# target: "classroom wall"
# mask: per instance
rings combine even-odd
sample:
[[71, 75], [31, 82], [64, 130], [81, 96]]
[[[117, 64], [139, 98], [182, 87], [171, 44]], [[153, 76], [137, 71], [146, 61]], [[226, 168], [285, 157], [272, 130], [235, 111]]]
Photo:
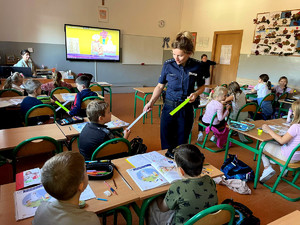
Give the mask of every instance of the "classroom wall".
[[[180, 29], [180, 23], [182, 7], [182, 0], [154, 0], [150, 1], [144, 0], [105, 0], [105, 5], [102, 7], [107, 7], [109, 12], [109, 23], [98, 22], [98, 6], [101, 6], [102, 0], [89, 0], [85, 1], [81, 0], [54, 0], [50, 1], [46, 0], [15, 0], [11, 1], [5, 0], [0, 0], [0, 6], [1, 10], [0, 19], [0, 64], [5, 64], [5, 55], [14, 55], [19, 56], [20, 50], [31, 47], [35, 50], [31, 55], [38, 68], [44, 65], [50, 68], [54, 67], [60, 70], [71, 70], [75, 73], [86, 72], [94, 74], [97, 70], [97, 80], [106, 81], [111, 83], [118, 87], [114, 92], [125, 92], [132, 91], [131, 87], [140, 86], [152, 86], [156, 84], [161, 70], [162, 65], [124, 65], [121, 63], [113, 63], [68, 61], [65, 59], [64, 32], [64, 24], [73, 24], [120, 29], [122, 34], [128, 34], [161, 37], [170, 36], [172, 39]], [[165, 20], [166, 24], [164, 28], [159, 28], [158, 23], [159, 20]]]
[[[237, 78], [257, 80], [259, 75], [263, 73], [269, 74], [272, 82], [277, 83], [279, 77], [285, 75], [289, 78], [289, 82], [292, 86], [300, 88], [300, 57], [268, 56], [260, 56], [250, 55], [255, 26], [252, 19], [256, 18], [257, 13], [277, 11], [287, 10], [300, 9], [300, 1], [298, 0], [275, 1], [271, 0], [254, 0], [250, 1], [238, 0], [209, 0], [183, 0], [183, 7], [181, 23], [181, 30], [189, 30], [197, 33], [198, 44], [195, 51], [202, 52], [212, 51], [213, 37], [215, 31], [237, 30], [243, 30], [243, 37]], [[208, 46], [199, 46], [199, 40], [202, 40], [208, 37], [209, 41]]]

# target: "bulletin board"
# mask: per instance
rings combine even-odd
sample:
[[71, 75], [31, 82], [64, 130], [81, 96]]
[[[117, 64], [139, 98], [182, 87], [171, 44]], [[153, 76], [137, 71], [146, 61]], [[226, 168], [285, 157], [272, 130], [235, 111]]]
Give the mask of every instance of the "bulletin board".
[[121, 37], [123, 38], [122, 57], [122, 62], [123, 64], [158, 65], [162, 65], [163, 61], [163, 37], [142, 36], [136, 35], [125, 35], [125, 34]]
[[262, 13], [258, 13], [256, 19], [254, 19], [255, 28], [252, 48], [251, 50], [251, 54], [260, 55], [269, 55], [300, 56], [300, 10], [298, 9], [296, 10], [290, 10], [270, 12]]

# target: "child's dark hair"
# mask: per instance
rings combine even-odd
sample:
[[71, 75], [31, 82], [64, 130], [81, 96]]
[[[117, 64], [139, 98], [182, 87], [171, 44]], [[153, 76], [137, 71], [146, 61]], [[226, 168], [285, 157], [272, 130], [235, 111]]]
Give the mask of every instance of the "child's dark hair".
[[23, 50], [22, 49], [20, 53], [22, 57], [24, 55], [27, 53], [30, 55], [30, 52], [26, 49]]
[[234, 95], [234, 99], [236, 99], [236, 94], [238, 93], [242, 93], [242, 89], [241, 91], [240, 86], [236, 81], [232, 81], [228, 86], [228, 88], [229, 94], [233, 94]]
[[182, 168], [186, 174], [192, 177], [196, 177], [200, 175], [201, 174], [205, 157], [204, 156], [196, 146], [191, 144], [183, 144], [174, 149], [174, 156], [177, 166]]
[[201, 60], [203, 57], [207, 57], [207, 55], [206, 54], [202, 54], [201, 56]]
[[60, 87], [61, 87], [62, 74], [58, 71], [54, 71], [52, 74], [52, 78], [54, 82], [54, 86], [55, 88]]
[[286, 80], [286, 82], [285, 86], [283, 90], [283, 93], [287, 92], [286, 91], [288, 82], [288, 78], [285, 76], [281, 76], [278, 81], [279, 82], [284, 79]]
[[80, 76], [76, 79], [76, 83], [81, 84], [79, 85], [83, 85], [86, 87], [84, 88], [89, 88], [90, 84], [90, 80], [87, 76], [83, 75], [81, 76]]
[[266, 74], [261, 74], [259, 77], [261, 80], [267, 84], [269, 90], [271, 90], [271, 82], [269, 80], [269, 76]]

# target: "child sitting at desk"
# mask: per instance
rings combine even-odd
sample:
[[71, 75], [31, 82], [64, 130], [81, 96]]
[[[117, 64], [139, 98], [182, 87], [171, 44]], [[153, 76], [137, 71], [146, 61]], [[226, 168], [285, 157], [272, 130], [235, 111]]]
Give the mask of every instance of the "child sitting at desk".
[[182, 176], [183, 180], [179, 180], [172, 184], [164, 198], [159, 198], [150, 205], [148, 212], [148, 224], [152, 225], [159, 224], [157, 225], [174, 224], [183, 224], [197, 213], [205, 209], [218, 204], [218, 199], [215, 182], [207, 175], [201, 177], [201, 174], [205, 157], [196, 146], [189, 144], [183, 144], [174, 149], [174, 155], [178, 173]]
[[[90, 160], [93, 153], [101, 144], [111, 139], [115, 138], [114, 134], [104, 124], [111, 121], [111, 112], [108, 112], [108, 103], [98, 100], [93, 100], [88, 104], [87, 109], [87, 115], [91, 123], [86, 124], [79, 136], [79, 149], [80, 153], [84, 156], [85, 160]], [[127, 140], [130, 134], [130, 130], [125, 129], [124, 132], [124, 138]]]
[[51, 91], [58, 87], [65, 87], [71, 90], [72, 88], [73, 87], [69, 84], [63, 81], [62, 80], [62, 74], [58, 71], [56, 71], [52, 73], [52, 77], [53, 81], [51, 82], [46, 83], [41, 86], [42, 90], [46, 92], [47, 92], [48, 95], [50, 95]]
[[[25, 86], [25, 89], [28, 94], [28, 96], [22, 100], [20, 108], [21, 108], [21, 113], [23, 117], [24, 118], [29, 109], [37, 105], [43, 104], [43, 102], [36, 97], [39, 95], [41, 95], [41, 83], [39, 82], [41, 81], [29, 79], [31, 80], [27, 80], [24, 86]], [[50, 119], [50, 117], [48, 116], [39, 116], [38, 118], [36, 117], [29, 118], [29, 125], [35, 125], [39, 122], [44, 122]]]
[[281, 77], [280, 77], [278, 81], [278, 86], [277, 84], [274, 88], [275, 93], [277, 97], [277, 98], [281, 96], [282, 94], [287, 92], [288, 93], [292, 94], [294, 91], [294, 89], [292, 89], [287, 86], [288, 82], [288, 78], [284, 76], [283, 76]]
[[[272, 155], [281, 160], [286, 161], [290, 155], [292, 151], [300, 142], [300, 100], [296, 100], [292, 105], [292, 109], [294, 116], [293, 120], [290, 127], [285, 135], [280, 136], [273, 131], [268, 125], [264, 124], [262, 127], [262, 129], [270, 134], [275, 141], [269, 142], [264, 146], [263, 152], [267, 152]], [[261, 177], [260, 176], [260, 181], [264, 183], [272, 177], [275, 173], [275, 171], [270, 164], [270, 160], [262, 153], [262, 161], [264, 166], [264, 170]], [[300, 151], [294, 152], [294, 154], [290, 162], [291, 163], [300, 162]], [[282, 167], [279, 168], [282, 170]]]
[[91, 96], [97, 96], [97, 93], [94, 92], [89, 89], [90, 83], [90, 79], [86, 76], [85, 75], [78, 77], [76, 80], [76, 86], [79, 92], [76, 94], [75, 99], [71, 107], [71, 110], [69, 111], [69, 115], [74, 116], [85, 116], [85, 110], [82, 110], [81, 108], [81, 104], [84, 98]]
[[[211, 92], [209, 97], [209, 101], [206, 107], [205, 113], [201, 119], [200, 115], [199, 119], [205, 126], [209, 126], [212, 119], [215, 113], [217, 112], [217, 116], [215, 118], [213, 122], [213, 126], [218, 129], [220, 129], [224, 127], [226, 122], [225, 119], [229, 114], [229, 110], [231, 107], [230, 105], [226, 105], [226, 109], [224, 112], [224, 106], [222, 103], [226, 98], [228, 92], [227, 88], [226, 88], [222, 86], [218, 86], [212, 91]], [[203, 128], [199, 124], [199, 132], [198, 136], [197, 141], [202, 141], [203, 137], [203, 132], [202, 134]], [[213, 135], [211, 139], [212, 141], [216, 140], [215, 136]]]
[[56, 155], [47, 161], [44, 165], [42, 169], [41, 181], [45, 189], [51, 196], [55, 198], [55, 201], [51, 202], [43, 202], [38, 208], [32, 223], [34, 225], [40, 224], [47, 225], [57, 224], [72, 225], [82, 225], [86, 224], [93, 225], [100, 225], [100, 222], [96, 214], [79, 208], [79, 199], [81, 194], [86, 188], [88, 183], [88, 179], [86, 171], [84, 158], [77, 152], [68, 151]]
[[4, 83], [3, 89], [14, 89], [22, 93], [23, 96], [24, 94], [24, 89], [20, 86], [23, 84], [24, 76], [18, 72], [16, 72], [14, 73], [6, 79], [5, 84]]

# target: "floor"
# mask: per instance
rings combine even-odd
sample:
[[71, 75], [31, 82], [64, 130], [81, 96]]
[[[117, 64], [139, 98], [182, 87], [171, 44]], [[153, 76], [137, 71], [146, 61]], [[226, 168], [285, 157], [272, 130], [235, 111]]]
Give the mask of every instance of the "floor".
[[[252, 192], [250, 195], [242, 195], [232, 191], [225, 186], [217, 185], [219, 203], [228, 198], [231, 198], [235, 201], [245, 204], [248, 208], [252, 210], [254, 215], [260, 219], [262, 225], [267, 224], [295, 210], [300, 208], [300, 202], [290, 202], [275, 194], [271, 193], [270, 190], [260, 184], [259, 183], [257, 189], [253, 189], [253, 182], [249, 182], [248, 185]], [[150, 123], [150, 117], [147, 118], [145, 124], [142, 123], [142, 118], [131, 130], [132, 132], [129, 139], [131, 139], [137, 136], [141, 137], [148, 148], [148, 151], [160, 150], [160, 120], [158, 116], [158, 107], [155, 107], [153, 114], [153, 124]], [[112, 113], [116, 116], [125, 121], [130, 123], [134, 120], [133, 116], [134, 100], [134, 93], [129, 93], [127, 94], [113, 94], [113, 102]], [[239, 158], [255, 170], [256, 166], [256, 161], [253, 161], [253, 153], [240, 148], [236, 146], [230, 148], [229, 154], [237, 154]], [[205, 155], [207, 161], [219, 169], [223, 163], [224, 156], [224, 152], [216, 153], [212, 153], [206, 150], [201, 150]], [[280, 189], [289, 193], [295, 196], [299, 196], [300, 192], [283, 184], [282, 184]], [[197, 136], [197, 127], [195, 122], [193, 129], [192, 142], [195, 143]], [[137, 110], [137, 115], [139, 115], [142, 111], [143, 106], [141, 101], [138, 101]], [[135, 213], [133, 211], [133, 224], [138, 224], [138, 219]], [[118, 224], [125, 224], [123, 219], [119, 217]], [[72, 149], [76, 150], [78, 148], [75, 142]], [[268, 182], [270, 183], [274, 182], [276, 178], [274, 177]], [[277, 171], [278, 175], [279, 169], [277, 166], [272, 167]], [[108, 220], [108, 224], [112, 224], [112, 221]], [[300, 184], [300, 178], [296, 183]], [[110, 98], [107, 94], [105, 97]]]

